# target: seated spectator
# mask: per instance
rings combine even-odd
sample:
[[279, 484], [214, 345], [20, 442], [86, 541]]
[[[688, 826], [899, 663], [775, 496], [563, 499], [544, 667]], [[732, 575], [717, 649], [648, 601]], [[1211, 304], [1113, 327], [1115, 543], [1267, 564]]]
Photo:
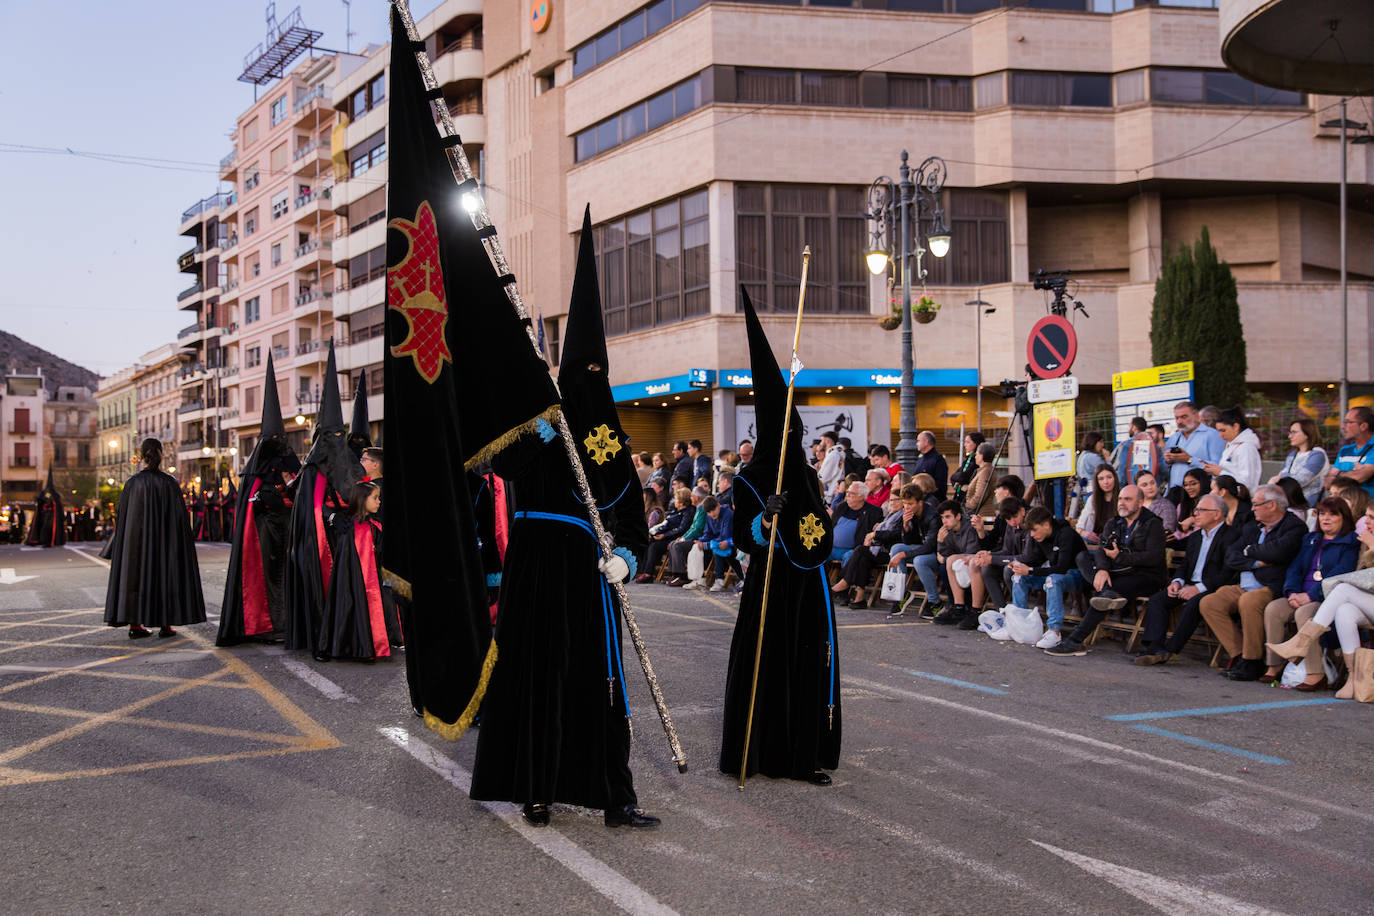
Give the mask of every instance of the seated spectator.
[[1199, 608], [1210, 629], [1232, 658], [1225, 676], [1236, 681], [1254, 681], [1264, 673], [1264, 609], [1282, 590], [1288, 566], [1296, 556], [1307, 533], [1305, 525], [1288, 512], [1287, 500], [1280, 487], [1264, 484], [1257, 489], [1252, 506], [1253, 519], [1244, 525], [1226, 552], [1227, 567], [1240, 573], [1239, 584], [1225, 586], [1203, 598]]
[[661, 480], [666, 488], [668, 486], [671, 476], [671, 469], [667, 467], [664, 457], [662, 453], [654, 453], [651, 460], [652, 468], [650, 475], [650, 480], [656, 479]]
[[667, 585], [679, 587], [685, 586], [689, 580], [687, 576], [687, 555], [696, 540], [704, 529], [707, 518], [707, 514], [703, 507], [704, 500], [710, 496], [709, 492], [698, 489], [689, 491], [689, 500], [695, 508], [690, 526], [682, 535], [669, 546], [668, 554], [669, 560], [668, 571], [670, 578]]
[[672, 478], [671, 483], [671, 488], [674, 493], [680, 489], [686, 489], [690, 491], [693, 487], [691, 480], [687, 477], [675, 474]]
[[1339, 486], [1333, 495], [1346, 501], [1352, 512], [1352, 516], [1359, 518], [1364, 516], [1369, 508], [1374, 503], [1362, 487], [1356, 484]]
[[891, 479], [885, 470], [874, 467], [867, 472], [864, 482], [869, 491], [868, 502], [873, 505], [881, 507], [889, 500], [891, 489]]
[[1162, 453], [1151, 434], [1144, 417], [1135, 417], [1130, 422], [1128, 434], [1118, 447], [1115, 465], [1120, 480], [1124, 483], [1136, 483], [1136, 476], [1143, 471], [1157, 474], [1162, 464]]
[[927, 597], [921, 615], [932, 615], [946, 624], [957, 623], [964, 613], [955, 614], [953, 606], [945, 608], [941, 602], [939, 584], [942, 577], [948, 578], [948, 570], [944, 563], [949, 556], [976, 552], [976, 535], [963, 517], [957, 502], [946, 500], [938, 505], [938, 524], [928, 531], [920, 548], [913, 553], [913, 565]]
[[[1308, 621], [1302, 611], [1298, 612], [1299, 633], [1287, 642], [1268, 647], [1281, 657], [1296, 661], [1306, 657], [1308, 672], [1321, 667], [1320, 638], [1331, 628], [1335, 628], [1346, 673], [1344, 682], [1336, 692], [1336, 699], [1353, 699], [1353, 679], [1349, 674], [1356, 652], [1361, 646], [1359, 627], [1374, 623], [1374, 594], [1348, 581], [1337, 584]], [[1362, 547], [1357, 567], [1363, 570], [1374, 565], [1374, 532], [1358, 536]]]
[[[873, 533], [873, 545], [876, 549], [863, 567], [871, 572], [872, 565], [884, 561], [889, 568], [905, 570], [905, 561], [922, 543], [931, 527], [932, 514], [938, 525], [938, 516], [927, 512], [924, 503], [924, 492], [919, 484], [911, 483], [902, 488], [899, 501], [900, 509], [884, 520]], [[891, 616], [900, 616], [905, 613], [907, 602], [904, 596], [893, 602], [889, 610]], [[857, 568], [852, 571], [846, 565], [845, 578], [853, 582], [865, 581]]]
[[[1011, 496], [1024, 501], [1026, 490], [1026, 485], [1019, 476], [1009, 474], [998, 478], [997, 489], [1004, 490], [1007, 496]], [[996, 499], [996, 491], [994, 495]]]
[[[714, 592], [723, 591], [726, 572], [734, 570], [738, 579], [742, 580], [743, 574], [735, 554], [733, 539], [733, 514], [730, 509], [722, 505], [713, 497], [706, 497], [701, 506], [706, 511], [707, 517], [702, 533], [698, 537], [697, 542], [713, 564], [714, 580], [709, 590]], [[704, 579], [688, 583], [683, 587], [688, 589], [700, 587], [704, 584]]]
[[[1283, 595], [1269, 602], [1264, 611], [1268, 668], [1258, 680], [1268, 684], [1279, 681], [1286, 661], [1273, 647], [1284, 642], [1288, 623], [1300, 612], [1308, 622], [1315, 616], [1323, 598], [1321, 581], [1325, 578], [1353, 571], [1359, 559], [1360, 543], [1354, 532], [1354, 520], [1344, 500], [1327, 498], [1317, 506], [1317, 530], [1307, 534], [1295, 559], [1289, 566], [1283, 585]], [[1318, 640], [1313, 638], [1307, 658], [1306, 679], [1294, 688], [1309, 693], [1327, 686]], [[1308, 628], [1313, 633], [1311, 624], [1299, 624]]]
[[937, 485], [933, 477], [927, 473], [913, 475], [911, 482], [921, 488], [922, 494], [923, 513], [938, 523], [938, 506], [943, 500], [937, 493]]
[[718, 476], [716, 492], [716, 499], [724, 506], [733, 510], [733, 480], [735, 473], [732, 468], [722, 468]]
[[[980, 552], [998, 549], [1004, 544], [1006, 521], [999, 512], [991, 517], [980, 515], [971, 515], [970, 520], [979, 538], [979, 548]], [[991, 505], [987, 511], [992, 512], [994, 507], [1000, 508], [1003, 501], [1012, 496], [1019, 500], [1024, 493], [1024, 485], [1018, 476], [1008, 475], [998, 480], [993, 490], [993, 497]]]
[[698, 480], [706, 478], [708, 487], [710, 486], [713, 469], [713, 463], [708, 455], [703, 454], [701, 440], [693, 439], [687, 442], [687, 455], [692, 461], [692, 478]]
[[1164, 527], [1166, 539], [1178, 531], [1178, 511], [1174, 504], [1164, 497], [1160, 489], [1158, 478], [1154, 472], [1142, 471], [1137, 474], [1136, 485], [1140, 488], [1145, 507], [1160, 519]]
[[1178, 511], [1178, 531], [1177, 536], [1180, 540], [1193, 530], [1198, 521], [1194, 517], [1194, 510], [1201, 496], [1212, 493], [1210, 476], [1199, 468], [1189, 468], [1182, 477], [1182, 485], [1175, 490], [1179, 494]]
[[1086, 655], [1085, 642], [1109, 613], [1124, 608], [1129, 601], [1154, 594], [1164, 583], [1167, 565], [1164, 529], [1161, 520], [1143, 505], [1143, 494], [1137, 485], [1122, 487], [1118, 500], [1118, 515], [1104, 530], [1099, 548], [1090, 552], [1086, 551], [1076, 558], [1077, 567], [1089, 586], [1085, 591], [1092, 593], [1088, 609], [1077, 627], [1056, 645], [1044, 650], [1051, 655], [1071, 657]]
[[671, 474], [690, 482], [695, 476], [693, 472], [693, 460], [688, 454], [688, 445], [685, 441], [679, 440], [673, 445], [672, 452], [674, 466]]
[[909, 470], [914, 475], [924, 473], [930, 475], [935, 485], [932, 495], [942, 501], [947, 491], [948, 466], [944, 458], [936, 448], [936, 439], [931, 431], [921, 431], [917, 437], [918, 456]]
[[695, 515], [691, 495], [688, 491], [680, 491], [674, 498], [674, 507], [667, 515], [662, 523], [650, 529], [650, 538], [643, 570], [633, 581], [642, 583], [651, 581], [661, 560], [671, 544], [675, 543], [690, 528]]
[[654, 469], [652, 463], [651, 457], [648, 452], [632, 453], [633, 462], [642, 488], [648, 486], [648, 480]]
[[739, 444], [736, 451], [737, 456], [739, 460], [736, 468], [737, 472], [743, 470], [752, 460], [754, 452], [754, 447], [752, 441], [748, 439], [743, 439]]
[[1006, 595], [1010, 587], [1010, 575], [1007, 566], [1010, 561], [1020, 556], [1025, 550], [1025, 534], [1022, 526], [1026, 510], [1025, 503], [1018, 497], [1008, 496], [998, 501], [998, 519], [1003, 522], [1001, 542], [994, 546], [980, 550], [970, 562], [970, 570], [975, 570], [984, 583], [984, 591], [994, 607], [1000, 608], [1006, 604]]
[[1324, 450], [1316, 424], [1312, 419], [1304, 417], [1290, 423], [1288, 429], [1289, 442], [1292, 448], [1278, 473], [1269, 479], [1268, 483], [1277, 484], [1285, 477], [1293, 478], [1301, 488], [1308, 507], [1314, 507], [1321, 498], [1324, 481], [1331, 466], [1329, 458]]
[[966, 433], [963, 442], [964, 454], [958, 468], [949, 476], [949, 482], [954, 485], [953, 499], [963, 503], [965, 491], [977, 470], [976, 457], [977, 450], [984, 443], [985, 438], [981, 432], [974, 431]]
[[1350, 407], [1341, 424], [1342, 436], [1352, 440], [1340, 449], [1328, 475], [1326, 484], [1329, 488], [1333, 480], [1339, 476], [1352, 478], [1350, 482], [1360, 486], [1374, 498], [1374, 410], [1364, 406]]
[[[934, 623], [946, 625], [955, 625], [964, 630], [977, 629], [979, 616], [986, 598], [983, 581], [970, 564], [979, 551], [979, 536], [968, 516], [964, 515], [956, 501], [950, 499], [940, 507], [941, 528], [937, 533], [936, 559], [944, 568], [952, 603], [951, 607], [935, 617]], [[955, 520], [945, 519], [952, 512], [955, 516]]]
[[[1027, 511], [1024, 523], [1028, 536], [1024, 553], [1009, 564], [1013, 574], [1013, 603], [1020, 607], [1029, 607], [1029, 593], [1031, 589], [1044, 588], [1048, 629], [1036, 644], [1037, 648], [1047, 649], [1059, 644], [1063, 625], [1065, 593], [1081, 591], [1086, 584], [1075, 564], [1075, 558], [1086, 549], [1083, 539], [1068, 522], [1055, 519], [1046, 507], [1038, 506]], [[1115, 474], [1108, 465], [1100, 470]]]
[[[841, 591], [844, 587], [855, 586], [849, 603], [849, 607], [859, 607], [865, 600], [873, 569], [887, 562], [889, 546], [899, 541], [903, 533], [903, 499], [895, 495], [881, 508], [885, 514], [881, 522], [866, 535], [860, 547], [852, 551], [842, 568], [836, 591]], [[920, 523], [920, 490], [913, 487], [907, 496], [911, 506], [908, 517], [914, 515], [916, 524]], [[900, 605], [898, 601], [893, 603], [894, 608]]]
[[[1150, 596], [1142, 638], [1142, 650], [1134, 663], [1138, 665], [1154, 665], [1167, 662], [1177, 656], [1194, 632], [1201, 618], [1199, 605], [1203, 596], [1235, 581], [1238, 574], [1226, 567], [1225, 553], [1236, 531], [1225, 524], [1225, 502], [1214, 494], [1204, 493], [1199, 499], [1193, 513], [1196, 523], [1185, 541], [1185, 556], [1179, 573], [1165, 589]], [[1171, 613], [1176, 608], [1180, 609], [1178, 620], [1172, 635], [1165, 639]]]
[[990, 443], [985, 442], [978, 445], [974, 455], [975, 464], [967, 484], [963, 489], [963, 510], [968, 515], [979, 517], [992, 514], [995, 506], [994, 483], [996, 448]]
[[830, 560], [844, 563], [850, 552], [863, 543], [865, 536], [882, 520], [882, 513], [879, 508], [867, 502], [868, 489], [865, 485], [856, 481], [846, 491], [843, 504], [837, 507], [832, 517], [833, 547]]
[[1092, 490], [1096, 470], [1105, 463], [1109, 464], [1109, 456], [1101, 433], [1093, 430], [1085, 433], [1081, 442], [1076, 467], [1076, 475], [1081, 493], [1085, 494], [1084, 498], [1086, 503], [1086, 494]]
[[651, 476], [649, 485], [647, 489], [653, 492], [654, 500], [657, 505], [661, 508], [671, 505], [672, 495], [667, 488], [667, 482], [664, 478]]
[[1107, 462], [1098, 465], [1092, 477], [1093, 485], [1092, 493], [1086, 501], [1077, 522], [1077, 532], [1086, 544], [1096, 545], [1105, 527], [1117, 514], [1116, 504], [1118, 496], [1119, 484], [1115, 469]]
[[706, 488], [709, 492], [714, 489], [710, 477], [704, 475], [697, 478], [694, 487], [701, 487]]
[[870, 447], [869, 454], [869, 461], [872, 466], [887, 471], [890, 476], [894, 476], [905, 471], [902, 465], [893, 461], [890, 449], [884, 444], [875, 444]]
[[1289, 512], [1293, 514], [1311, 531], [1316, 530], [1316, 514], [1314, 509], [1309, 509], [1305, 495], [1300, 485], [1292, 477], [1282, 477], [1274, 484], [1282, 489], [1289, 504]]
[[1170, 470], [1169, 490], [1183, 485], [1183, 476], [1191, 468], [1201, 469], [1204, 462], [1213, 462], [1219, 460], [1225, 444], [1214, 429], [1202, 422], [1201, 415], [1192, 401], [1182, 401], [1174, 406], [1174, 415], [1177, 429], [1167, 438], [1164, 459]]
[[1227, 523], [1237, 530], [1252, 519], [1252, 508], [1250, 492], [1229, 475], [1221, 475], [1211, 480], [1211, 492], [1221, 497], [1227, 506]]
[[1237, 407], [1221, 411], [1215, 428], [1225, 443], [1221, 457], [1215, 462], [1203, 462], [1203, 469], [1213, 475], [1230, 475], [1240, 485], [1253, 492], [1260, 483], [1262, 467], [1259, 438], [1251, 428], [1241, 409]]
[[659, 501], [658, 496], [653, 487], [644, 487], [642, 493], [646, 526], [652, 528], [661, 522], [665, 516], [665, 512]]

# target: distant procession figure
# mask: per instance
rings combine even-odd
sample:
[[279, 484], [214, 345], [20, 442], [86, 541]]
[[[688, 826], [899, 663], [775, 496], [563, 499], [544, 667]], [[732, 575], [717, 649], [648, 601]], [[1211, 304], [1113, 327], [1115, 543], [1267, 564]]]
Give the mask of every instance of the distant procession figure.
[[110, 553], [111, 565], [105, 607], [105, 623], [112, 627], [128, 626], [131, 640], [151, 635], [150, 627], [157, 627], [159, 638], [175, 636], [174, 626], [205, 622], [206, 614], [194, 541], [185, 520], [185, 504], [175, 479], [160, 469], [163, 449], [159, 440], [150, 438], [142, 441], [139, 453], [145, 467], [126, 482], [120, 496], [116, 528]]
[[334, 522], [334, 564], [329, 593], [315, 646], [315, 656], [318, 660], [335, 659], [373, 660], [391, 656], [391, 647], [400, 647], [403, 641], [394, 601], [389, 591], [381, 586], [382, 527], [376, 516], [381, 506], [381, 489], [376, 483], [361, 480], [351, 489], [348, 511], [337, 513]]
[[38, 496], [36, 506], [26, 542], [27, 546], [53, 547], [65, 545], [67, 539], [66, 534], [64, 513], [61, 499], [54, 485], [52, 472], [49, 468], [46, 484]]

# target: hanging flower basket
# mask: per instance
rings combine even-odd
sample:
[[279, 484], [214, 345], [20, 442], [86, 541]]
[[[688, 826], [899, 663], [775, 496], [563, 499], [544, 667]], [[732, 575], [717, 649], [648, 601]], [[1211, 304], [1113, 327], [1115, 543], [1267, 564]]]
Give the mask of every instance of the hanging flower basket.
[[923, 295], [912, 307], [913, 318], [919, 323], [926, 324], [934, 322], [941, 305], [928, 296]]
[[878, 319], [879, 326], [888, 332], [896, 329], [901, 325], [900, 315], [892, 314]]

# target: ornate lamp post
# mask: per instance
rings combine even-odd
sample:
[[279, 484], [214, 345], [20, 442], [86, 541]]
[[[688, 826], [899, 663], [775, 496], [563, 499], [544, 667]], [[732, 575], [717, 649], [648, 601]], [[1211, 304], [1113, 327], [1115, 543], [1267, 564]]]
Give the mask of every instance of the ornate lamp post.
[[[911, 291], [912, 275], [910, 262], [914, 254], [916, 261], [916, 279], [923, 281], [927, 274], [921, 262], [927, 250], [936, 257], [945, 257], [950, 247], [950, 233], [940, 201], [940, 193], [947, 175], [947, 168], [943, 160], [935, 156], [928, 157], [913, 171], [908, 164], [908, 151], [902, 150], [898, 183], [886, 175], [875, 179], [870, 188], [868, 217], [872, 222], [870, 245], [865, 257], [870, 271], [877, 276], [886, 272], [896, 256], [901, 258], [900, 274], [902, 287], [901, 332], [902, 360], [897, 461], [909, 469], [917, 458]], [[894, 253], [894, 224], [900, 224], [900, 248]]]

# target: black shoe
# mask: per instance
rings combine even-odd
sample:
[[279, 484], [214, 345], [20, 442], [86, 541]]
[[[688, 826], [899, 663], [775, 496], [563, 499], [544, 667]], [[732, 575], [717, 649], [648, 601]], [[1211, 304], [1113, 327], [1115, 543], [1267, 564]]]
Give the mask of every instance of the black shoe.
[[817, 786], [828, 786], [832, 784], [833, 780], [828, 774], [818, 770], [805, 779], [810, 783]]
[[1174, 654], [1163, 650], [1159, 650], [1154, 652], [1145, 653], [1135, 658], [1133, 663], [1138, 666], [1149, 666], [1163, 664], [1168, 662], [1174, 658]]
[[952, 606], [945, 609], [935, 616], [934, 623], [940, 625], [954, 625], [959, 623], [963, 619], [964, 615], [963, 611], [957, 606]]
[[896, 618], [905, 616], [906, 612], [905, 608], [901, 602], [895, 601], [891, 603], [888, 613], [888, 618]]
[[1065, 638], [1058, 645], [1042, 650], [1049, 655], [1059, 657], [1071, 657], [1086, 656], [1088, 649], [1080, 642]]
[[1093, 609], [1104, 612], [1116, 611], [1124, 608], [1127, 603], [1127, 599], [1109, 588], [1105, 588], [1088, 601]]
[[149, 630], [140, 626], [131, 626], [128, 634], [130, 639], [136, 639], [145, 638], [151, 636], [152, 632]]
[[328, 662], [332, 659], [328, 654], [318, 651], [313, 653], [313, 656], [316, 661], [323, 662]]
[[1228, 672], [1226, 676], [1233, 681], [1255, 681], [1265, 672], [1265, 666], [1262, 659], [1242, 659], [1240, 663]]
[[531, 826], [538, 827], [542, 827], [547, 826], [550, 822], [549, 806], [546, 804], [532, 804], [528, 803], [523, 806], [522, 814], [524, 818]]
[[[605, 826], [613, 828], [625, 826], [650, 829], [658, 827], [661, 822], [660, 818], [645, 813], [633, 805], [627, 805], [622, 807], [606, 809], [604, 819]], [[547, 824], [547, 814], [544, 820]]]
[[958, 623], [957, 628], [964, 631], [970, 631], [978, 629], [979, 625], [979, 615], [971, 609], [966, 609], [962, 618]]
[[174, 629], [170, 627], [163, 627], [158, 630], [157, 637], [163, 639], [173, 637], [177, 635]]
[[924, 619], [934, 619], [943, 609], [943, 604], [938, 598], [933, 600], [928, 597], [923, 602], [918, 617]]
[[1231, 656], [1225, 667], [1221, 669], [1218, 673], [1222, 676], [1229, 679], [1240, 663], [1243, 660], [1241, 656]]

